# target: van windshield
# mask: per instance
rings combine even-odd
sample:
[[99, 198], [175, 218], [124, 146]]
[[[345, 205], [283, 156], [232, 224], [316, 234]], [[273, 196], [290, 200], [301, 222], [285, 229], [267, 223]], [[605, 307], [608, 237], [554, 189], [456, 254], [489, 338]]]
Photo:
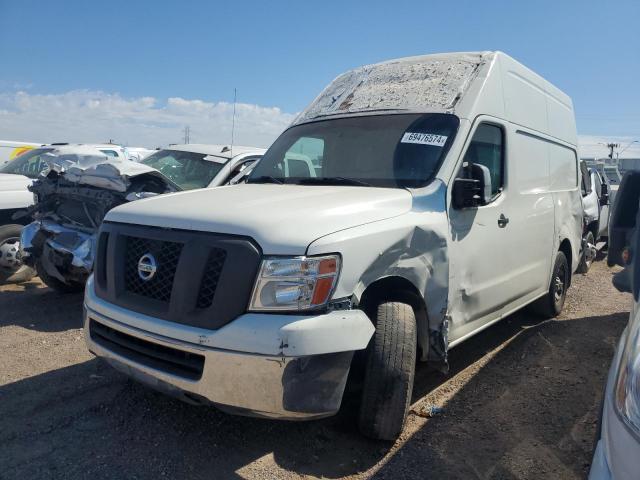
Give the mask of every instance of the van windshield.
[[405, 188], [416, 188], [428, 184], [436, 174], [445, 155], [453, 141], [460, 120], [452, 114], [386, 114], [332, 119], [297, 125], [284, 132], [269, 149], [250, 175], [247, 183], [262, 183], [267, 182], [308, 185], [329, 184]]

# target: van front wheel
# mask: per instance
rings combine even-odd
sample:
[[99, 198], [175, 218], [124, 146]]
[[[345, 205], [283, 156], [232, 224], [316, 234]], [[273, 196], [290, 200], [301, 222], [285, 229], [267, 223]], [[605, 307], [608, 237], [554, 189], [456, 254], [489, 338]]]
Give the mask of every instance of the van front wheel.
[[402, 431], [410, 403], [415, 373], [417, 338], [415, 315], [410, 305], [397, 302], [387, 302], [379, 305], [376, 312], [375, 324], [376, 330], [367, 348], [364, 380], [358, 427], [363, 434], [374, 439], [387, 440], [395, 440]]
[[555, 317], [561, 313], [565, 300], [570, 278], [570, 272], [568, 262], [564, 253], [559, 250], [555, 260], [554, 267], [548, 292], [542, 297], [536, 301], [531, 305], [531, 309], [536, 313], [546, 318]]

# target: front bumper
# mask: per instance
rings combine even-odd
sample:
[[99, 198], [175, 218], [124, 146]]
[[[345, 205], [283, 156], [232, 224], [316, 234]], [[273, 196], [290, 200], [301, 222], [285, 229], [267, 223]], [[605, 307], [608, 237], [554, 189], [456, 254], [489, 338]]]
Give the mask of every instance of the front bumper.
[[20, 249], [23, 262], [33, 268], [38, 260], [49, 275], [64, 283], [73, 282], [83, 283], [90, 274], [93, 266], [95, 250], [96, 234], [64, 226], [48, 219], [34, 221], [23, 228], [20, 240]]
[[[217, 330], [206, 330], [156, 319], [125, 310], [95, 297], [91, 278], [85, 296], [85, 340], [90, 351], [106, 360], [119, 370], [152, 387], [192, 403], [210, 403], [230, 413], [285, 419], [309, 419], [330, 416], [338, 411], [354, 351], [365, 348], [374, 330], [370, 320], [360, 311], [339, 311], [313, 316], [259, 314], [246, 314]], [[197, 362], [188, 375], [171, 367], [173, 361], [177, 367], [188, 358]]]

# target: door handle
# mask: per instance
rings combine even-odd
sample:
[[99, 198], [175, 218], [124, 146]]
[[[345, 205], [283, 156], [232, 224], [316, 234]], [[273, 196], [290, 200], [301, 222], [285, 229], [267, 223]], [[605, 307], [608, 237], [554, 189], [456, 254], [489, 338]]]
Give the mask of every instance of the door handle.
[[501, 214], [498, 220], [498, 225], [500, 228], [504, 228], [509, 222], [509, 218], [508, 218], [503, 214]]

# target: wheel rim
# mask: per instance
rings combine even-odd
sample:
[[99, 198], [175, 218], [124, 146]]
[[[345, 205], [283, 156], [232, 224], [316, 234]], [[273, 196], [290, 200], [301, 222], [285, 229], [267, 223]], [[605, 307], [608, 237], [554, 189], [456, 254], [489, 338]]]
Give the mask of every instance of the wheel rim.
[[595, 257], [595, 241], [593, 235], [589, 234], [587, 237], [586, 245], [585, 260], [585, 264], [589, 267], [592, 263]]
[[20, 258], [19, 247], [19, 237], [11, 237], [0, 242], [0, 269], [15, 271], [19, 269], [22, 265]]
[[563, 298], [565, 293], [566, 283], [566, 267], [563, 265], [561, 265], [555, 275], [554, 280], [554, 299], [557, 304], [561, 302]]

